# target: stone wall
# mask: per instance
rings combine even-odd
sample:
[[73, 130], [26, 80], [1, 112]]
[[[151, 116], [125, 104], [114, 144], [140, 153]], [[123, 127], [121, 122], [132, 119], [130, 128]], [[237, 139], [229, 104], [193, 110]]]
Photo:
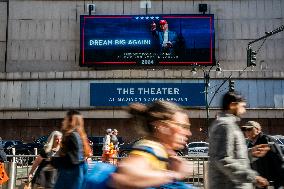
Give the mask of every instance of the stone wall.
[[[140, 1], [136, 0], [119, 0], [111, 1], [107, 0], [95, 1], [73, 1], [21, 0], [9, 0], [9, 18], [5, 20], [7, 3], [5, 2], [0, 2], [1, 17], [0, 42], [0, 69], [4, 71], [4, 63], [3, 51], [5, 51], [5, 43], [7, 40], [8, 50], [8, 55], [6, 71], [10, 72], [21, 71], [56, 71], [85, 70], [89, 68], [79, 68], [80, 32], [80, 21], [79, 16], [85, 14], [89, 14], [85, 4], [92, 3], [96, 3], [96, 15], [105, 15], [116, 14], [120, 15], [133, 14], [146, 14], [145, 8], [140, 8]], [[151, 6], [148, 10], [148, 14], [199, 14], [198, 9], [198, 3], [208, 3], [208, 13], [215, 15], [216, 51], [216, 58], [225, 70], [242, 70], [246, 65], [246, 51], [247, 43], [252, 40], [260, 37], [283, 24], [284, 10], [284, 0], [244, 0], [240, 1], [232, 0], [210, 0], [206, 1], [184, 0], [177, 0], [173, 1], [167, 0], [151, 0]], [[284, 31], [266, 40], [258, 55], [257, 66], [254, 70], [278, 70], [284, 68], [283, 60], [284, 38]], [[6, 31], [5, 26], [8, 19], [8, 37], [6, 40]], [[257, 50], [261, 44], [261, 41], [252, 47]]]

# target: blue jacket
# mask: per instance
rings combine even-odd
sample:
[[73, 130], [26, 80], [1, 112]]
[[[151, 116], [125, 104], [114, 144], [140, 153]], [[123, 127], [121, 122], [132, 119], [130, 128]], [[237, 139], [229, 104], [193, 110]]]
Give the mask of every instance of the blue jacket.
[[[171, 52], [171, 54], [177, 42], [177, 33], [173, 31], [168, 31], [168, 41], [172, 43], [172, 47], [170, 48], [169, 48]], [[163, 31], [159, 31], [155, 30], [153, 31], [152, 32], [153, 36], [158, 39], [159, 39], [159, 41], [160, 47], [158, 47], [162, 50], [163, 49], [162, 45], [164, 41], [164, 33]]]

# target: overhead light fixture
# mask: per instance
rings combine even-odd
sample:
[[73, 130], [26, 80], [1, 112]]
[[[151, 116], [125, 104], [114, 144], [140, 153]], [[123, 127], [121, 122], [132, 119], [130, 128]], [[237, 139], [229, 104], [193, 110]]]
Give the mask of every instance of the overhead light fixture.
[[95, 6], [96, 8], [95, 4], [87, 4], [87, 8], [90, 16], [91, 15], [93, 15], [91, 14], [95, 12]]
[[199, 4], [199, 12], [200, 12], [204, 14], [207, 12], [207, 4]]

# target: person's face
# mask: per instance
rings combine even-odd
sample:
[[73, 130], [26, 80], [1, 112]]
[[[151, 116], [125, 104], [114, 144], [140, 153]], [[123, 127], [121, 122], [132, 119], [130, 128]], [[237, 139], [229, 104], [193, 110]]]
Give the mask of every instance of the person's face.
[[58, 136], [58, 135], [54, 137], [54, 143], [56, 146], [60, 145], [60, 144], [62, 140], [62, 136]]
[[165, 144], [171, 149], [175, 150], [184, 148], [187, 142], [189, 136], [191, 136], [189, 120], [188, 116], [184, 113], [180, 112], [177, 112], [177, 114], [176, 112], [171, 120], [161, 121], [160, 120], [161, 124], [162, 125], [158, 126], [159, 137], [161, 141]]
[[163, 24], [165, 25], [160, 25], [162, 31], [166, 31], [168, 28], [168, 24]]
[[249, 139], [249, 140], [253, 140], [257, 137], [260, 132], [260, 130], [254, 127], [250, 128], [248, 128], [244, 131], [245, 137]]
[[246, 102], [234, 102], [236, 103], [231, 103], [230, 108], [231, 113], [237, 116], [239, 116], [243, 115], [246, 111]]

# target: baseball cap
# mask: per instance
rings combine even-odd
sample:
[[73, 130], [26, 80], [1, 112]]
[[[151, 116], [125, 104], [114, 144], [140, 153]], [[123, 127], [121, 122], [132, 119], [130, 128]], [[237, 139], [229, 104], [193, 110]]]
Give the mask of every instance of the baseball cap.
[[261, 129], [261, 126], [258, 122], [254, 121], [250, 121], [246, 122], [243, 126], [240, 126], [245, 129], [254, 128]]
[[160, 22], [160, 25], [164, 25], [168, 23], [167, 22], [166, 20], [160, 20], [159, 24]]

